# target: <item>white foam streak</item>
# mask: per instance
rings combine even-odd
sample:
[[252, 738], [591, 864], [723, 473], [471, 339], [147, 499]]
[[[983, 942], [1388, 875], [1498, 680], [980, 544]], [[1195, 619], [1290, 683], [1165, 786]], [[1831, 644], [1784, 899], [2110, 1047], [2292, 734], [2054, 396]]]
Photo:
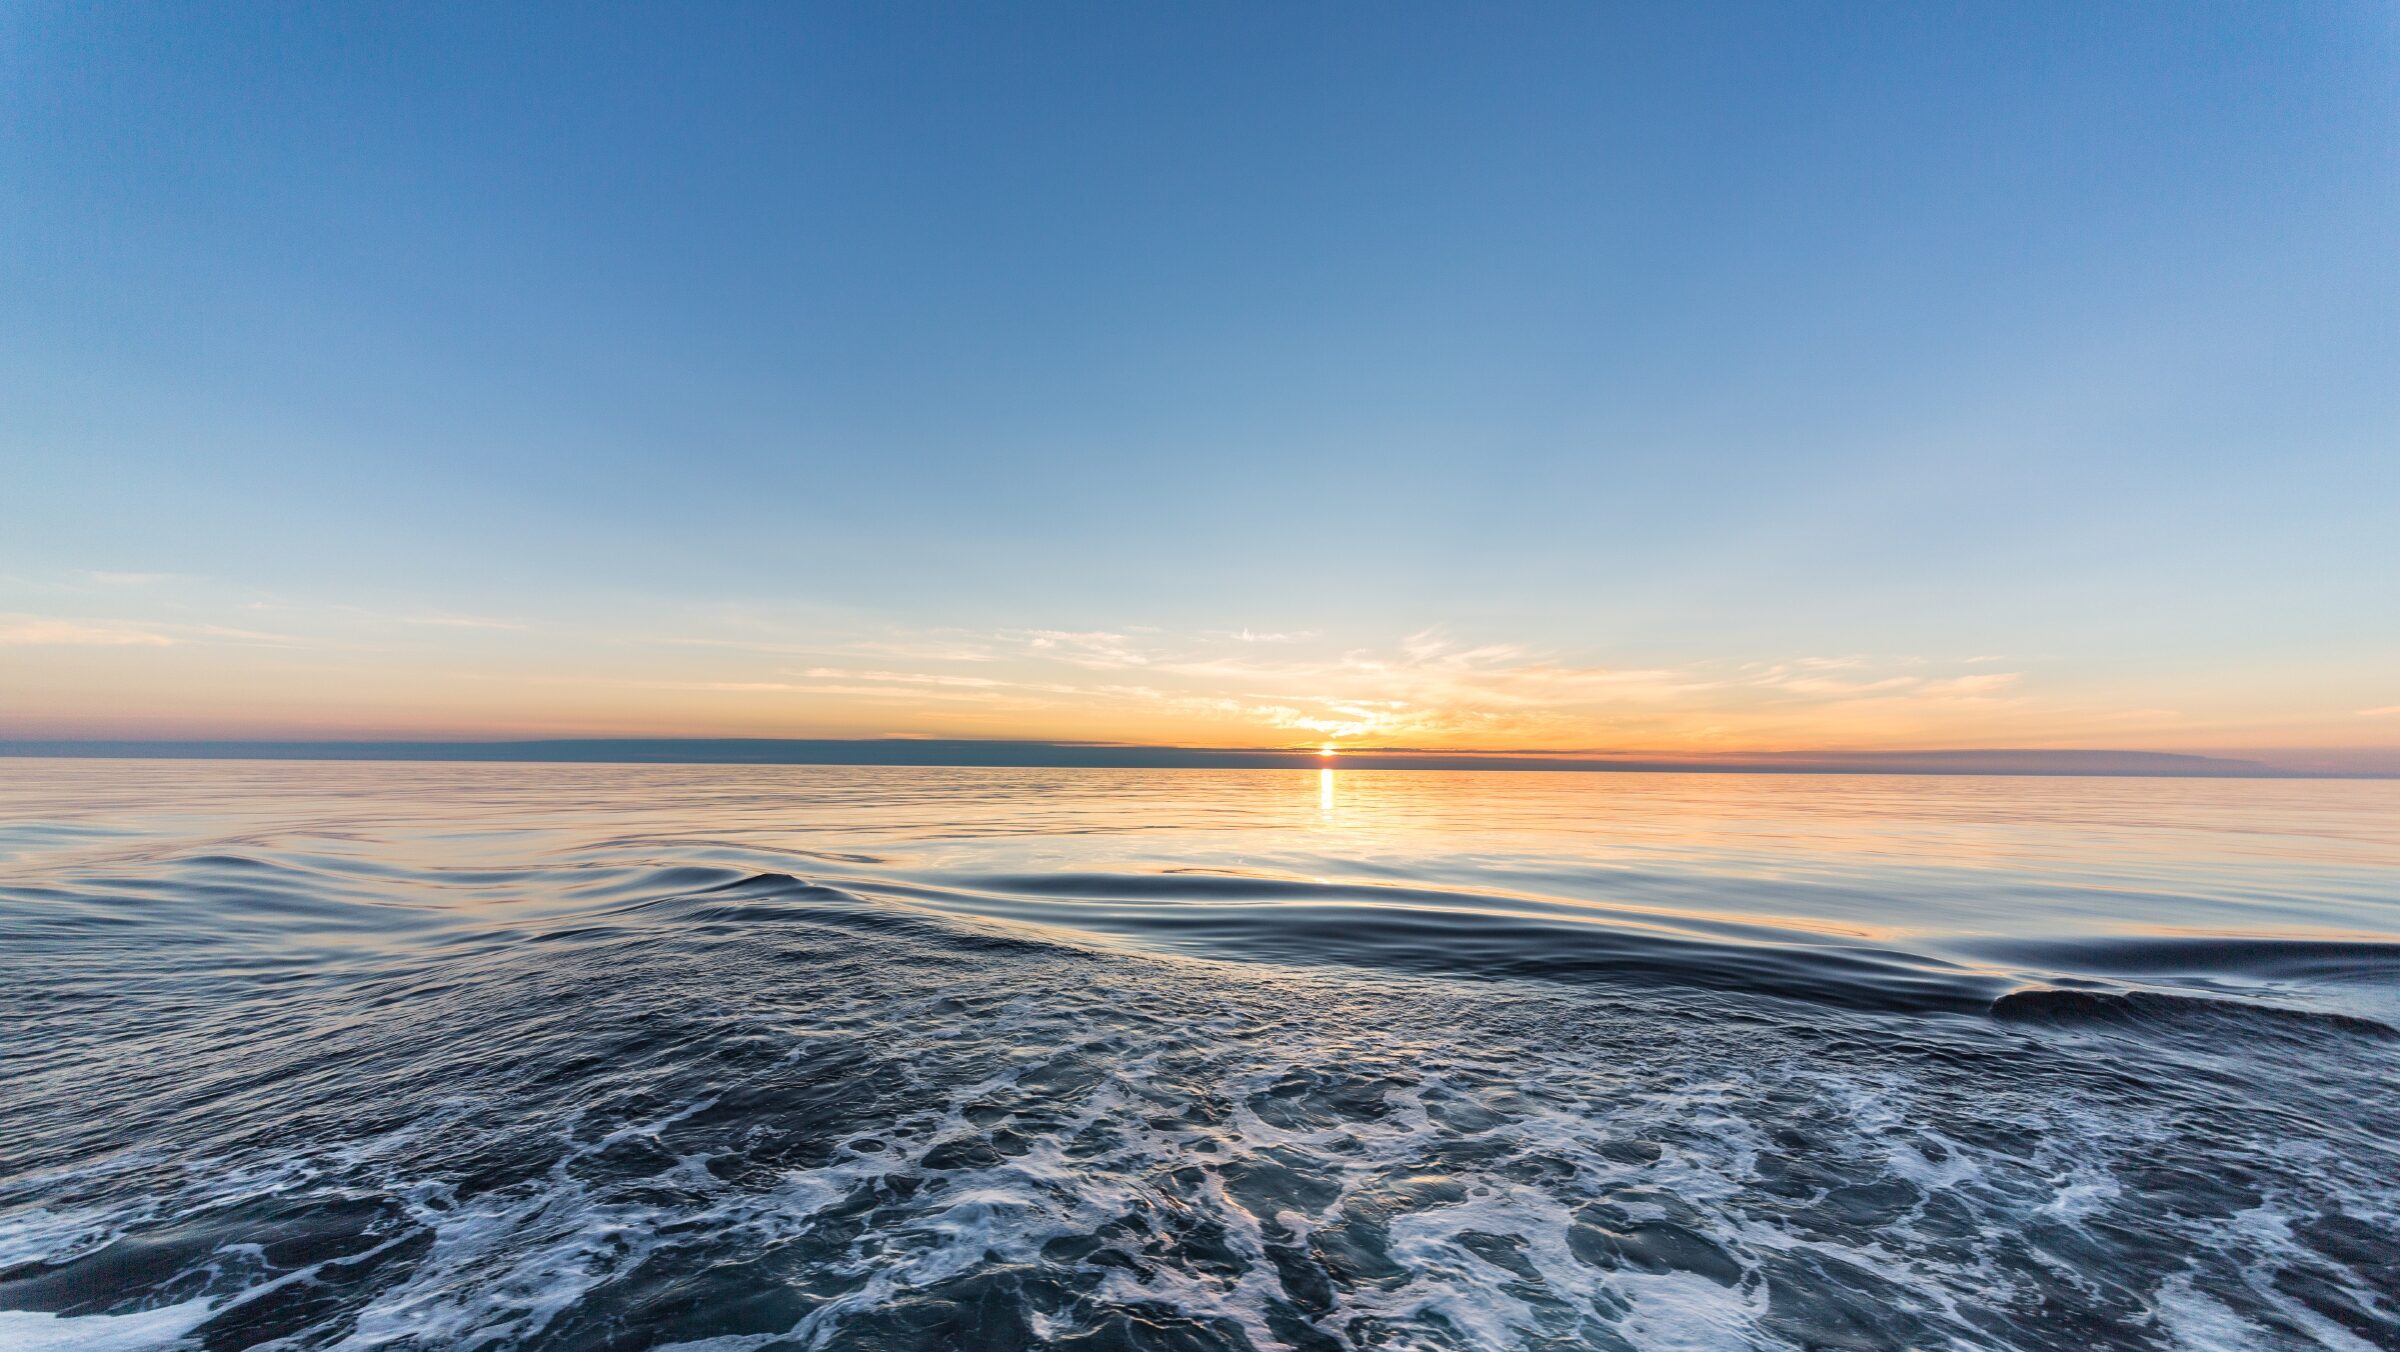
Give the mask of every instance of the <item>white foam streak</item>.
[[0, 1310], [0, 1352], [157, 1352], [174, 1347], [213, 1313], [213, 1303], [204, 1296], [169, 1306], [134, 1313], [63, 1316], [40, 1312]]

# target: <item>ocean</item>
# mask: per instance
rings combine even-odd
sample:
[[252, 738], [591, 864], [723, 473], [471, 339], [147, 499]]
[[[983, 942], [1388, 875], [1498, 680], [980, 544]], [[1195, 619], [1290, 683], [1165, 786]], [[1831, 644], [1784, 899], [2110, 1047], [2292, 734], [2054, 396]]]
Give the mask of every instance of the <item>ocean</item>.
[[2084, 778], [15, 760], [0, 763], [0, 1349], [696, 1349], [2400, 1349], [2400, 782]]

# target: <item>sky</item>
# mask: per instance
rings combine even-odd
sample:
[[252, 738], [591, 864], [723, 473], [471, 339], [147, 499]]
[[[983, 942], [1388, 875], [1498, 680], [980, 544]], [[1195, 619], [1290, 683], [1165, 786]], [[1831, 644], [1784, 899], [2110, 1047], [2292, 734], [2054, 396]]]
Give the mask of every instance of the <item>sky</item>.
[[269, 6], [25, 1], [0, 7], [0, 737], [919, 736], [1712, 754], [1835, 748], [2088, 747], [2278, 754], [2400, 767], [2400, 10], [2386, 4], [861, 4]]

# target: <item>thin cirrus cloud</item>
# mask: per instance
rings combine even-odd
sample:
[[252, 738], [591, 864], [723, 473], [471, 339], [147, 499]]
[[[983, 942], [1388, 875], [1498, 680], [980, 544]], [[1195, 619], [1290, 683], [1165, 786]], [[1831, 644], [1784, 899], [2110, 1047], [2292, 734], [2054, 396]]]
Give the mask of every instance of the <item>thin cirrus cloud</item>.
[[[1914, 728], [1966, 710], [1985, 716], [2024, 704], [2017, 672], [1893, 671], [1866, 658], [1804, 658], [1768, 663], [1617, 667], [1572, 661], [1522, 644], [1458, 642], [1428, 629], [1387, 644], [1301, 650], [1289, 643], [1267, 651], [1228, 628], [1180, 635], [1147, 626], [1105, 630], [1034, 629], [814, 638], [787, 634], [735, 639], [688, 635], [610, 641], [677, 665], [675, 676], [527, 671], [523, 679], [553, 689], [566, 686], [642, 699], [678, 694], [712, 702], [709, 716], [787, 731], [835, 731], [871, 713], [885, 731], [936, 735], [1037, 736], [1255, 746], [1332, 739], [1348, 744], [1571, 750], [1717, 745], [1751, 728], [1814, 744], [1836, 738], [1829, 716], [1861, 714]], [[679, 711], [662, 703], [642, 705], [641, 727], [675, 727]], [[806, 666], [758, 664], [798, 653], [821, 659]]]
[[166, 648], [194, 642], [263, 646], [306, 647], [315, 641], [301, 636], [212, 623], [139, 619], [107, 619], [12, 613], [0, 615], [0, 646], [78, 648]]
[[83, 581], [91, 586], [110, 588], [147, 588], [194, 580], [188, 575], [178, 573], [98, 570], [90, 570], [81, 574]]
[[2016, 672], [1937, 673], [1873, 671], [1867, 658], [1811, 658], [1743, 666], [1617, 667], [1572, 663], [1515, 643], [1456, 643], [1433, 631], [1420, 631], [1389, 646], [1264, 657], [1234, 630], [1177, 637], [1154, 630], [1021, 630], [990, 634], [973, 648], [973, 673], [914, 666], [814, 666], [786, 673], [807, 682], [793, 689], [813, 697], [901, 702], [922, 698], [1009, 714], [1072, 718], [1075, 730], [1119, 739], [1207, 740], [1245, 745], [1304, 737], [1368, 743], [1592, 750], [1639, 736], [1647, 745], [1691, 745], [1726, 736], [1732, 723], [1801, 722], [1836, 711], [1874, 715], [1888, 722], [1970, 709], [1986, 715], [2021, 703]]
[[72, 620], [28, 615], [0, 616], [0, 645], [19, 646], [141, 646], [160, 647], [171, 646], [176, 639], [149, 629], [104, 623], [89, 623]]
[[[1379, 641], [1257, 626], [1068, 625], [1007, 628], [913, 627], [820, 609], [705, 608], [596, 617], [551, 613], [530, 624], [434, 604], [308, 603], [193, 594], [161, 599], [144, 615], [0, 614], [0, 641], [17, 654], [0, 675], [20, 736], [42, 725], [131, 736], [119, 691], [143, 691], [140, 732], [266, 736], [287, 725], [316, 733], [634, 735], [999, 737], [1230, 747], [1302, 745], [1635, 754], [2011, 746], [2225, 747], [2311, 740], [2240, 709], [2193, 711], [2146, 688], [2097, 686], [2055, 666], [1968, 647], [1959, 657], [1862, 653], [1609, 662], [1603, 654], [1429, 625]], [[2327, 723], [2400, 713], [2351, 699], [2324, 711]], [[204, 621], [268, 613], [283, 633]]]

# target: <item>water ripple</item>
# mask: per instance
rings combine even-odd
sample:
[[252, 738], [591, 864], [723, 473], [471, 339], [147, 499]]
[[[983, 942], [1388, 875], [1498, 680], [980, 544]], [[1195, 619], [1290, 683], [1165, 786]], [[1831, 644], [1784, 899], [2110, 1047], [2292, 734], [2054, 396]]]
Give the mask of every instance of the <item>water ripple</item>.
[[1566, 1348], [2340, 1348], [2400, 1346], [2400, 1145], [2390, 1127], [2400, 1045], [2391, 1032], [2394, 852], [2381, 786], [2165, 786], [2145, 818], [2120, 785], [1583, 785], [1539, 776], [1425, 777], [1352, 785], [1329, 815], [1312, 776], [993, 772], [52, 765], [2, 786], [0, 896], [0, 1348]]

